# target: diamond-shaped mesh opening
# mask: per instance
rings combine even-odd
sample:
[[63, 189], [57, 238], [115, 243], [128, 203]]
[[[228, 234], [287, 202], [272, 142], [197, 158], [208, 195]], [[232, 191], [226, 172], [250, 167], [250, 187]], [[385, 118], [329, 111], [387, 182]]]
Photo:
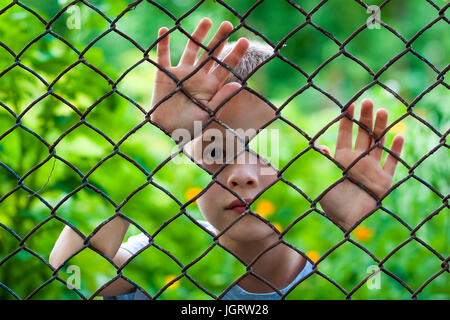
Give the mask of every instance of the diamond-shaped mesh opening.
[[[138, 5], [131, 8], [117, 21], [116, 26], [118, 31], [130, 38], [143, 48], [146, 49], [157, 39], [157, 34], [154, 30], [154, 24], [142, 25], [137, 25], [129, 22], [136, 20], [141, 21], [150, 17], [157, 20], [157, 29], [169, 24], [173, 21], [170, 16], [161, 13], [159, 8], [147, 1], [141, 1]], [[179, 3], [179, 5], [183, 5], [185, 3]]]
[[168, 162], [153, 175], [154, 181], [169, 193], [177, 199], [182, 199], [191, 187], [187, 182], [192, 180], [193, 178], [201, 183], [200, 187], [205, 188], [210, 182], [208, 179], [209, 175], [202, 169], [191, 161], [185, 155], [181, 155]]
[[[182, 247], [183, 253], [177, 255], [177, 259], [183, 264], [186, 265], [198, 257], [211, 245], [211, 241], [204, 231], [192, 222], [191, 220], [184, 216], [180, 216], [174, 220], [163, 223], [160, 227], [165, 226], [160, 231], [156, 230], [155, 242], [163, 244], [165, 249], [171, 252], [180, 252]], [[184, 230], [184, 232], [173, 232], [176, 230]], [[194, 240], [196, 241], [189, 241]]]
[[154, 52], [149, 52], [149, 60], [145, 60], [143, 60], [141, 52], [135, 51], [128, 51], [121, 54], [121, 63], [131, 66], [133, 66], [126, 70], [117, 81], [117, 93], [132, 104], [137, 108], [148, 111], [150, 108], [152, 95], [148, 88], [153, 85], [154, 77], [157, 68], [148, 61], [150, 60], [157, 61]]
[[[35, 15], [16, 4], [9, 7], [6, 11], [2, 10], [2, 14], [0, 16], [1, 33], [2, 35], [6, 33], [11, 34], [12, 38], [16, 40], [5, 41], [4, 44], [11, 50], [17, 54], [26, 47], [29, 43], [43, 32], [45, 31], [45, 26]], [[4, 9], [3, 5], [1, 9]]]
[[[153, 246], [141, 252], [128, 263], [123, 270], [123, 275], [134, 281], [143, 285], [145, 289], [150, 295], [154, 296], [167, 284], [169, 277], [178, 277], [181, 273], [181, 267], [168, 256], [164, 251], [166, 249], [157, 248]], [[153, 276], [149, 277], [147, 272], [151, 272]], [[148, 270], [144, 274], [141, 270]]]
[[[306, 212], [296, 212], [295, 217], [296, 219], [283, 228], [288, 231], [287, 232], [284, 237], [285, 240], [297, 248], [301, 248], [303, 252], [313, 263], [318, 262], [319, 258], [334, 246], [335, 246], [342, 237], [339, 230], [333, 228], [333, 223], [325, 217], [314, 211], [312, 212], [304, 211]], [[317, 237], [320, 237], [321, 241], [317, 241]]]
[[[23, 249], [15, 251], [13, 255], [8, 256], [7, 260], [3, 259], [1, 264], [2, 270], [0, 282], [10, 289], [16, 296], [27, 297], [43, 283], [52, 277], [52, 272], [46, 263], [37, 255], [31, 253]], [[15, 274], [22, 272], [34, 273], [34, 278], [39, 280], [40, 284], [39, 285], [34, 281], [30, 279], [25, 280], [20, 283], [15, 280]], [[1, 299], [13, 299], [9, 293], [2, 288], [0, 292]], [[19, 266], [21, 271], [18, 270]]]
[[[339, 101], [349, 101], [353, 96], [355, 91], [361, 90], [371, 83], [372, 78], [366, 69], [357, 62], [343, 55], [336, 57], [333, 55], [333, 60], [328, 63], [324, 66], [320, 66], [320, 71], [317, 75], [314, 80], [317, 85], [337, 99]], [[352, 92], [347, 88], [352, 88]]]
[[[37, 99], [45, 94], [47, 90], [46, 89], [43, 81], [22, 67], [17, 65], [12, 68], [7, 68], [0, 79], [0, 85], [2, 89], [0, 97], [1, 97], [2, 103], [16, 113], [19, 114], [25, 110], [29, 106]], [[17, 83], [22, 81], [26, 84], [21, 88], [20, 87], [21, 94], [18, 94], [19, 90]]]
[[[170, 157], [173, 152], [178, 149], [175, 143], [166, 135], [157, 128], [148, 123], [141, 126], [140, 124], [134, 128], [135, 130], [121, 140], [120, 146], [120, 150], [149, 172], [155, 170], [165, 161]], [[178, 159], [181, 163], [190, 161], [182, 154], [181, 154]], [[151, 135], [151, 139], [147, 138]]]
[[[89, 175], [89, 179], [90, 183], [104, 192], [113, 200], [117, 203], [119, 203], [125, 199], [131, 192], [146, 182], [146, 176], [144, 172], [142, 172], [140, 168], [135, 166], [127, 159], [118, 155], [114, 155], [99, 166]], [[120, 183], [121, 187], [119, 190], [116, 188], [111, 188], [112, 182]], [[105, 177], [112, 179], [108, 181]]]
[[[245, 273], [245, 268], [241, 262], [240, 262], [231, 254], [216, 245], [204, 256], [188, 269], [188, 273], [199, 282], [199, 284], [217, 296], [219, 296], [229, 285], [231, 283], [235, 281]], [[226, 272], [223, 272], [222, 265], [230, 265], [232, 268], [227, 268]]]
[[[316, 198], [329, 186], [343, 177], [340, 169], [321, 154], [311, 149], [301, 155], [286, 169], [284, 176], [286, 180], [299, 187], [306, 195], [312, 199]], [[302, 167], [307, 167], [311, 168], [310, 174], [316, 176], [316, 183], [312, 185], [308, 183], [309, 179], [309, 175], [305, 174], [300, 176], [296, 174]]]
[[103, 257], [90, 249], [86, 248], [67, 261], [61, 270], [62, 272], [58, 273], [63, 281], [72, 285], [75, 287], [76, 283], [74, 280], [74, 276], [79, 272], [80, 289], [80, 293], [89, 298], [102, 286], [109, 280], [116, 276], [116, 270], [114, 266]]
[[441, 134], [445, 134], [449, 127], [450, 116], [439, 107], [442, 105], [442, 98], [446, 95], [441, 95], [448, 90], [444, 85], [438, 85], [420, 99], [415, 106], [413, 112], [416, 119], [420, 119], [424, 120], [434, 128]]
[[[284, 36], [294, 29], [301, 23], [303, 23], [305, 19], [300, 12], [295, 12], [287, 1], [280, 1], [278, 2], [260, 2], [251, 12], [248, 19], [248, 25], [265, 35], [271, 42], [276, 43], [280, 41]], [[264, 23], [265, 20], [280, 26], [275, 29], [270, 27], [270, 24]], [[274, 11], [280, 12], [280, 15], [275, 17], [270, 13]], [[288, 12], [290, 14], [282, 14]], [[272, 31], [268, 30], [272, 29]]]
[[[411, 11], [404, 11], [400, 17], [395, 14], [396, 10], [401, 10], [402, 6], [395, 2], [390, 2], [386, 4], [387, 14], [380, 18], [388, 25], [394, 29], [400, 34], [409, 39], [417, 34], [420, 30], [424, 28], [432, 21], [436, 18], [436, 14], [439, 10], [433, 5], [437, 5], [441, 6], [446, 4], [441, 1], [434, 3], [436, 4], [426, 1], [414, 0], [410, 3], [414, 6]], [[409, 20], [398, 19], [400, 18], [411, 19], [416, 16], [416, 24], [404, 23]]]
[[[298, 65], [297, 60], [286, 56], [285, 60], [276, 57], [261, 66], [248, 81], [248, 87], [254, 88], [258, 92], [262, 93], [269, 97], [276, 97], [275, 93], [282, 93], [282, 96], [288, 96], [295, 95], [302, 87], [307, 85], [306, 75], [296, 70], [303, 70], [308, 69], [303, 65]], [[275, 75], [275, 77], [280, 78], [289, 73], [294, 74], [293, 78], [288, 80], [287, 84], [277, 83], [272, 84], [268, 77]], [[286, 51], [290, 49], [290, 47], [283, 47], [280, 51], [284, 58]], [[271, 102], [278, 107], [281, 107], [284, 101], [279, 101], [279, 103]], [[260, 41], [264, 41], [264, 39], [253, 37]], [[293, 55], [297, 56], [298, 55], [295, 51]]]
[[[287, 39], [286, 44], [280, 51], [283, 55], [285, 57], [297, 65], [303, 70], [309, 74], [313, 73], [323, 62], [325, 60], [333, 56], [339, 50], [339, 46], [331, 39], [327, 37], [324, 33], [315, 28], [312, 25], [308, 24], [298, 30]], [[316, 48], [320, 47], [319, 55], [311, 48]]]
[[[446, 41], [441, 42], [437, 41], [424, 41], [422, 37], [417, 37], [413, 44], [413, 48], [421, 55], [426, 57], [436, 68], [440, 70], [444, 69], [447, 65], [446, 59], [448, 56], [449, 48], [450, 44]], [[448, 26], [446, 22], [439, 20], [429, 28], [425, 30], [424, 34], [433, 38], [439, 39], [438, 33], [442, 34]]]
[[[74, 49], [81, 52], [93, 43], [106, 32], [108, 31], [111, 20], [98, 9], [93, 6], [87, 6], [85, 3], [79, 2], [72, 6], [67, 6], [69, 3], [62, 5], [59, 13], [63, 13], [58, 16], [52, 16], [52, 30], [55, 35], [64, 39], [71, 44]], [[87, 29], [87, 32], [78, 32], [82, 27]], [[63, 8], [66, 8], [63, 12]]]
[[72, 68], [65, 73], [59, 78], [54, 87], [54, 93], [72, 103], [76, 100], [78, 102], [76, 107], [83, 112], [90, 107], [99, 99], [110, 91], [110, 87], [108, 84], [109, 78], [104, 74], [97, 73], [93, 68], [82, 63], [76, 63], [76, 65], [71, 65]]
[[[413, 240], [404, 245], [389, 258], [384, 265], [384, 268], [404, 282], [405, 285], [415, 291], [427, 280], [433, 275], [441, 270], [442, 258], [438, 257], [432, 252], [430, 252], [427, 248]], [[410, 271], [413, 266], [419, 266], [424, 269], [421, 273], [414, 273]], [[408, 259], [404, 258], [408, 255]]]
[[388, 212], [381, 209], [379, 209], [361, 223], [351, 234], [351, 238], [362, 245], [378, 258], [381, 259], [386, 256], [400, 244], [409, 238], [410, 232], [403, 224]]
[[329, 280], [323, 275], [315, 273], [303, 281], [286, 296], [286, 300], [327, 300], [331, 299], [336, 300], [345, 300], [345, 294], [339, 289], [339, 285], [335, 284]]
[[79, 122], [79, 118], [76, 109], [71, 108], [71, 105], [65, 103], [54, 96], [48, 95], [36, 103], [23, 114], [22, 118], [22, 124], [37, 134], [50, 143], [52, 143], [70, 128]]
[[102, 134], [88, 126], [83, 124], [77, 123], [62, 135], [55, 142], [56, 146], [55, 150], [63, 158], [69, 161], [76, 169], [86, 174], [100, 162], [101, 160], [106, 158], [112, 151], [112, 141], [108, 141], [105, 137], [107, 135]]
[[54, 15], [58, 13], [59, 9], [63, 7], [64, 2], [69, 4], [69, 1], [58, 1], [58, 6], [56, 6], [52, 3], [46, 2], [38, 2], [31, 0], [24, 0], [19, 2], [24, 5], [38, 15], [47, 21], [51, 19]]
[[[281, 299], [448, 299], [448, 114], [444, 108], [449, 87], [445, 79], [448, 62], [445, 37], [449, 4], [444, 0], [399, 2], [379, 0], [369, 5], [359, 0], [346, 3], [327, 1], [119, 1], [108, 3], [99, 0], [81, 1], [67, 8], [69, 1], [43, 2], [23, 0], [1, 5], [0, 16], [0, 299], [101, 299], [101, 288], [115, 280], [129, 288], [135, 287], [148, 299], [215, 299], [224, 297], [237, 283], [255, 293], [270, 290], [279, 293], [285, 283], [260, 266], [276, 262], [276, 269], [293, 279], [299, 268], [288, 261], [306, 261], [303, 277]], [[187, 75], [174, 66], [185, 56], [185, 46], [202, 17], [210, 17], [215, 31], [223, 20], [231, 22], [229, 42], [245, 37], [273, 49], [244, 77], [224, 59], [216, 70], [227, 70], [244, 80], [241, 89], [259, 98], [245, 100], [224, 96], [212, 106], [213, 93], [204, 98], [201, 83], [192, 84], [194, 74], [203, 72], [201, 65]], [[176, 111], [178, 118], [203, 115], [202, 126], [231, 131], [240, 126], [262, 128], [246, 147], [272, 164], [256, 189], [241, 164], [208, 165], [199, 161], [208, 155], [196, 156], [175, 143], [166, 124], [168, 106], [175, 110], [176, 97], [185, 94], [184, 105]], [[62, 235], [70, 235], [81, 252], [67, 252], [55, 260], [54, 242]], [[242, 243], [265, 233], [272, 245], [249, 255]], [[168, 27], [171, 67], [156, 56], [165, 41], [158, 33], [161, 27]], [[194, 58], [212, 55], [214, 32], [208, 32]], [[389, 119], [382, 120], [384, 111], [380, 109], [373, 130], [366, 115], [371, 108], [365, 98], [376, 100], [374, 113], [382, 107], [389, 112]], [[161, 88], [160, 75], [170, 76], [170, 86], [158, 100], [154, 88]], [[74, 281], [73, 267], [81, 272], [79, 287], [67, 286]], [[122, 248], [97, 248], [98, 241], [118, 246], [123, 238]], [[382, 11], [378, 19], [371, 15], [376, 5]], [[245, 205], [230, 207], [229, 202], [238, 199]], [[248, 186], [247, 192], [235, 187], [242, 182]], [[402, 150], [399, 135], [407, 142]], [[266, 101], [268, 110], [257, 108]], [[239, 153], [224, 157], [239, 159]], [[255, 166], [270, 166], [262, 160]], [[347, 131], [347, 146], [342, 136]]]
[[130, 40], [115, 32], [110, 32], [102, 37], [92, 45], [84, 55], [87, 62], [98, 68], [101, 68], [103, 73], [105, 73], [108, 77], [114, 81], [117, 81], [119, 77], [139, 60], [131, 61], [130, 56], [135, 57], [140, 54], [142, 55], [142, 49], [133, 44]]
[[47, 235], [53, 238], [57, 238], [60, 233], [63, 226], [64, 226], [62, 222], [48, 216], [38, 223], [36, 225], [25, 237], [26, 237], [25, 243], [26, 247], [42, 256], [42, 257], [48, 261], [50, 253], [46, 247], [46, 244], [42, 242], [42, 237], [47, 236]]
[[175, 282], [172, 282], [175, 280], [173, 275], [165, 276], [166, 289], [156, 298], [159, 300], [177, 300], [184, 299], [184, 296], [188, 296], [192, 300], [206, 300], [211, 299], [211, 295], [204, 291], [194, 282], [189, 278], [185, 276], [181, 278]]
[[30, 172], [24, 180], [24, 184], [34, 192], [32, 193], [40, 194], [51, 206], [55, 206], [64, 200], [64, 198], [74, 190], [79, 187], [82, 182], [82, 179], [79, 174], [75, 171], [66, 163], [58, 159], [52, 158], [48, 158], [39, 163], [34, 171]]
[[410, 299], [411, 293], [399, 282], [394, 278], [382, 271], [378, 271], [379, 269], [375, 266], [369, 266], [366, 270], [365, 277], [369, 277], [372, 273], [374, 276], [368, 279], [353, 293], [352, 298], [354, 300], [384, 300], [388, 299], [393, 300], [399, 300]]
[[420, 292], [419, 297], [424, 296], [431, 297], [432, 299], [439, 300], [445, 300], [447, 297], [447, 285], [449, 281], [450, 280], [449, 275], [446, 271], [442, 273], [438, 274], [434, 281], [428, 282], [428, 281], [424, 283], [421, 287], [421, 291]]
[[[180, 210], [179, 205], [165, 192], [156, 185], [150, 185], [141, 186], [132, 192], [130, 199], [129, 197], [121, 208], [121, 212], [135, 221], [139, 223], [139, 225], [151, 234], [155, 232], [167, 221], [178, 214]], [[145, 204], [145, 210], [142, 210], [142, 204]]]
[[[416, 56], [409, 52], [397, 58], [394, 62], [389, 64], [389, 68], [382, 73], [380, 77], [380, 82], [385, 83], [389, 80], [394, 80], [398, 82], [400, 87], [399, 93], [406, 101], [410, 103], [422, 93], [436, 82], [437, 72], [431, 68], [429, 66]], [[407, 78], [400, 78], [394, 74], [404, 73], [409, 81], [405, 81]], [[405, 94], [401, 90], [405, 86]]]
[[[319, 8], [312, 17], [312, 21], [319, 27], [331, 33], [333, 38], [341, 42], [343, 42], [349, 38], [355, 31], [366, 24], [367, 20], [370, 15], [366, 13], [366, 8], [357, 1], [346, 3], [345, 7], [342, 4], [333, 2], [318, 2], [316, 8]], [[339, 11], [339, 15], [335, 13]]]
[[36, 300], [57, 300], [61, 299], [68, 300], [77, 300], [83, 297], [82, 293], [70, 289], [67, 284], [62, 282], [57, 279], [53, 280], [49, 282], [46, 282], [45, 286], [38, 288], [30, 295], [29, 299]]
[[[19, 127], [13, 127], [8, 130], [8, 134], [3, 136], [3, 140], [0, 140], [0, 144], [2, 151], [0, 154], [0, 160], [6, 165], [11, 167], [9, 169], [19, 175], [23, 175], [48, 156], [48, 152], [45, 145], [33, 134]], [[29, 150], [33, 150], [34, 157], [26, 157], [25, 154]], [[14, 148], [16, 144], [20, 144], [23, 148]], [[11, 132], [10, 129], [14, 129]]]
[[449, 211], [448, 207], [443, 206], [439, 209], [434, 211], [429, 215], [429, 219], [425, 223], [418, 225], [416, 233], [417, 237], [430, 246], [440, 254], [446, 258], [449, 254], [449, 248], [441, 241], [449, 235], [448, 227], [441, 231], [438, 226], [439, 225], [448, 226], [450, 222], [448, 217]]
[[[64, 223], [70, 222], [75, 227], [86, 236], [90, 234], [96, 227], [110, 217], [115, 213], [114, 206], [111, 199], [106, 195], [102, 194], [100, 190], [98, 189], [93, 190], [92, 188], [79, 186], [64, 198], [58, 205], [56, 212], [58, 217], [65, 220]], [[87, 220], [89, 216], [89, 222]]]
[[[365, 29], [356, 35], [347, 45], [347, 52], [359, 59], [361, 57], [366, 65], [375, 72], [379, 71], [389, 60], [395, 57], [404, 50], [404, 43], [390, 31], [384, 28], [382, 28], [374, 33], [369, 29]], [[391, 44], [387, 51], [381, 49], [377, 44], [382, 41], [389, 41]], [[372, 55], [371, 53], [376, 53], [376, 55]]]
[[[363, 280], [365, 276], [360, 270], [366, 270], [369, 266], [376, 265], [376, 262], [368, 255], [358, 247], [349, 242], [345, 242], [333, 250], [319, 265], [319, 270], [332, 279], [343, 286], [343, 288], [349, 292], [353, 288], [361, 281]], [[347, 259], [341, 259], [342, 255], [347, 256]], [[344, 268], [348, 271], [343, 272]]]
[[[431, 189], [414, 178], [410, 178], [395, 189], [385, 200], [384, 207], [393, 212], [408, 224], [414, 226], [421, 222], [427, 215], [431, 213], [442, 205], [443, 199]], [[411, 208], [418, 208], [415, 210], [407, 210], [404, 206], [407, 202]], [[407, 193], [403, 190], [411, 190], [409, 189], [415, 190], [414, 194]]]
[[78, 54], [66, 43], [57, 39], [53, 34], [45, 34], [27, 48], [20, 57], [22, 63], [36, 71], [49, 83], [68, 67], [78, 60]]
[[[42, 223], [46, 222], [46, 219], [49, 217], [50, 211], [48, 204], [35, 197], [27, 197], [31, 194], [21, 189], [19, 189], [10, 195], [4, 200], [5, 206], [5, 210], [2, 212], [3, 216], [2, 223], [8, 228], [14, 228], [14, 234], [22, 238], [29, 236], [39, 229]], [[19, 207], [22, 213], [22, 223], [20, 227], [13, 227], [16, 223], [17, 219], [13, 213]], [[45, 255], [46, 251], [41, 251], [38, 253]], [[20, 245], [16, 244], [17, 248]]]
[[[287, 104], [283, 104], [281, 113], [282, 117], [289, 120], [289, 122], [306, 133], [309, 137], [313, 137], [320, 132], [329, 124], [339, 116], [340, 112], [336, 107], [335, 103], [328, 97], [314, 88], [305, 86], [300, 89]], [[321, 144], [323, 139], [327, 139], [327, 132], [334, 134], [333, 141], [336, 139], [336, 134], [335, 130], [328, 130], [318, 137], [321, 139], [318, 144]], [[313, 122], [309, 121], [308, 116], [312, 112], [319, 114], [318, 120]], [[326, 145], [326, 140], [322, 142]]]

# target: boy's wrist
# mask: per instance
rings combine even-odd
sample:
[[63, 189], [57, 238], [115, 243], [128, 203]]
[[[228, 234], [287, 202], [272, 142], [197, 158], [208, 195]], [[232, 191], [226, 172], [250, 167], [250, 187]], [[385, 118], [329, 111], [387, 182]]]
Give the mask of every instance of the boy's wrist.
[[337, 224], [343, 228], [346, 232], [353, 226], [356, 221], [351, 221], [353, 220], [350, 216], [346, 216], [342, 217], [332, 214], [329, 210], [324, 210], [325, 213], [327, 217], [328, 217], [332, 220]]

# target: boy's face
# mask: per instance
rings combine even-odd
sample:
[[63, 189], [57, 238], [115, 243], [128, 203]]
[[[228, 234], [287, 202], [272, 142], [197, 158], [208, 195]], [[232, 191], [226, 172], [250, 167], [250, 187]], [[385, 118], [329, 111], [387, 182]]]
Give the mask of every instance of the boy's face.
[[[216, 122], [212, 122], [203, 132], [201, 136], [195, 139], [185, 147], [185, 152], [189, 153], [203, 166], [213, 173], [217, 172], [226, 161], [230, 162], [223, 170], [219, 172], [216, 178], [219, 182], [248, 202], [252, 201], [260, 192], [274, 182], [277, 178], [277, 172], [266, 160], [248, 151], [244, 151], [244, 144], [234, 135]], [[218, 112], [218, 118], [234, 130], [241, 129], [245, 131], [259, 128], [275, 116], [275, 112], [262, 100], [247, 91], [241, 91]], [[218, 183], [214, 183], [197, 201], [199, 207], [205, 218], [220, 232], [233, 223], [245, 209], [245, 205], [239, 202], [238, 198]], [[274, 230], [257, 218], [248, 213], [231, 227], [223, 236], [236, 241], [256, 241], [273, 234]], [[236, 154], [240, 154], [235, 159], [231, 160]]]

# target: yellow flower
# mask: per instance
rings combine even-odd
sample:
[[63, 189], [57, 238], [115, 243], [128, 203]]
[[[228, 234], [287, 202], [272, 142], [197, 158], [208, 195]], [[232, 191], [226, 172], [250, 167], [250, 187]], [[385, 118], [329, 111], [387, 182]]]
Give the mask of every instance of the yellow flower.
[[263, 217], [265, 218], [268, 216], [272, 215], [275, 211], [275, 207], [273, 203], [267, 200], [262, 199], [257, 202], [256, 209], [256, 213], [257, 213]]
[[395, 134], [403, 134], [406, 130], [406, 126], [403, 122], [399, 122], [391, 128], [391, 132]]
[[[176, 281], [167, 288], [167, 290], [173, 290], [178, 288], [180, 284], [180, 282], [178, 281]], [[176, 276], [174, 275], [170, 275], [166, 276], [164, 285], [166, 285], [170, 282], [176, 278]]]
[[364, 241], [369, 239], [373, 237], [374, 231], [371, 229], [364, 226], [358, 226], [354, 231], [355, 238], [360, 241]]
[[276, 223], [272, 223], [275, 228], [280, 232], [284, 231], [283, 230], [282, 226], [280, 224]]
[[[201, 188], [195, 187], [194, 188], [190, 188], [186, 191], [185, 198], [188, 200], [190, 200], [199, 194], [202, 190]], [[196, 201], [193, 202], [196, 203]]]
[[306, 254], [314, 263], [317, 262], [320, 257], [319, 253], [316, 251], [313, 250], [311, 251], [306, 252]]

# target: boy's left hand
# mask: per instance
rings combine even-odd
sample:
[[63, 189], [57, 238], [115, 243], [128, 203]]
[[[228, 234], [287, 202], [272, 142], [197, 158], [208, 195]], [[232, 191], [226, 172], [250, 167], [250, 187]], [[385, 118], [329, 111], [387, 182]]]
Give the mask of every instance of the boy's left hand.
[[[320, 201], [320, 204], [327, 215], [341, 226], [348, 230], [364, 216], [376, 208], [377, 200], [362, 188], [349, 180], [345, 179], [326, 193]], [[379, 198], [383, 197], [392, 185], [393, 177], [398, 160], [389, 153], [382, 168], [380, 164], [384, 149], [377, 147], [358, 161], [348, 172], [349, 177], [361, 184]], [[353, 122], [344, 116], [340, 121], [336, 149], [334, 159], [346, 168], [364, 152], [365, 152], [374, 144], [373, 139], [367, 131], [359, 127], [354, 149], [352, 141]], [[369, 99], [364, 99], [361, 104], [361, 115], [359, 121], [368, 128], [378, 137], [386, 129], [388, 116], [388, 112], [384, 109], [379, 109], [376, 114], [375, 122], [373, 126], [373, 102]], [[397, 135], [393, 140], [390, 150], [399, 157], [404, 141], [403, 136]], [[354, 111], [354, 103], [347, 110], [348, 115], [353, 117]], [[380, 141], [384, 146], [385, 136]]]

